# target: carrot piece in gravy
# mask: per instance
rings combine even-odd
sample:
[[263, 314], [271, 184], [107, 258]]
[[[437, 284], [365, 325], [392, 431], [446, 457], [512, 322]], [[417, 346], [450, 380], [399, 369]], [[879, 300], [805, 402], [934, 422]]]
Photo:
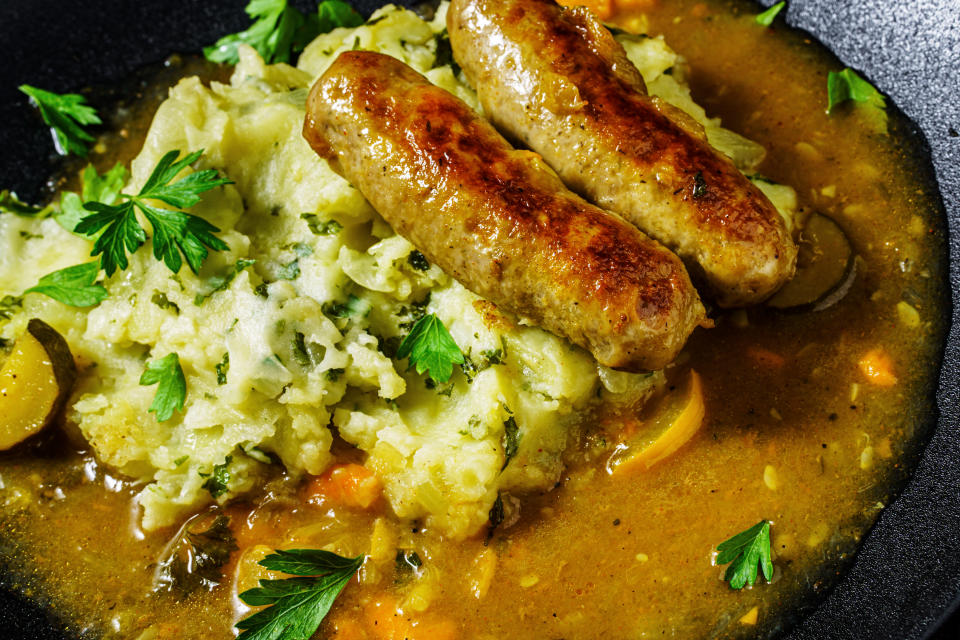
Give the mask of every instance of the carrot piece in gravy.
[[456, 640], [459, 634], [454, 623], [448, 619], [444, 619], [437, 621], [418, 620], [399, 610], [395, 601], [389, 595], [384, 595], [367, 605], [364, 617], [369, 637], [376, 640]]
[[859, 368], [866, 378], [872, 383], [879, 386], [889, 387], [894, 385], [899, 381], [893, 372], [893, 362], [889, 355], [881, 348], [876, 348], [867, 352], [859, 362]]
[[239, 549], [244, 549], [257, 544], [274, 543], [279, 541], [290, 527], [290, 513], [278, 510], [251, 511], [250, 506], [242, 503], [236, 503], [226, 506], [224, 510], [231, 520], [231, 529]]
[[305, 484], [304, 497], [307, 502], [314, 504], [329, 502], [346, 506], [367, 509], [375, 505], [381, 494], [381, 483], [373, 473], [359, 464], [335, 464], [323, 474], [312, 478]]
[[367, 605], [364, 617], [366, 626], [372, 637], [378, 640], [402, 640], [411, 636], [413, 631], [412, 626], [407, 618], [397, 610], [396, 602], [390, 596], [382, 596]]

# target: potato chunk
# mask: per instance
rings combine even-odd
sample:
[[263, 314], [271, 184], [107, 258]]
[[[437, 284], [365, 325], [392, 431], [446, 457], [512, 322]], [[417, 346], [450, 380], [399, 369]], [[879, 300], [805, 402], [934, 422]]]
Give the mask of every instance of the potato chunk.
[[0, 450], [9, 449], [42, 430], [61, 409], [68, 396], [76, 377], [76, 367], [67, 343], [59, 333], [41, 320], [30, 319], [27, 330], [16, 342], [10, 355], [0, 370]]

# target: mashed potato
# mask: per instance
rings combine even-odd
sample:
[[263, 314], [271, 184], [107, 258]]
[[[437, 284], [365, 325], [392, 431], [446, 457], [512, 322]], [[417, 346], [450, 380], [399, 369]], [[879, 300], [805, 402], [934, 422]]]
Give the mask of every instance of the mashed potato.
[[[158, 110], [140, 155], [133, 162], [127, 192], [140, 188], [164, 152], [205, 150], [198, 168], [214, 168], [236, 183], [210, 191], [192, 211], [217, 226], [230, 250], [211, 253], [198, 276], [185, 269], [174, 275], [144, 247], [131, 256], [130, 267], [106, 280], [109, 298], [93, 309], [73, 309], [36, 293], [11, 306], [1, 336], [11, 341], [32, 317], [43, 317], [66, 337], [83, 369], [67, 415], [105, 463], [144, 484], [138, 497], [146, 530], [169, 525], [208, 502], [228, 500], [259, 485], [269, 462], [278, 460], [291, 475], [322, 473], [331, 461], [332, 430], [367, 454], [366, 464], [383, 482], [389, 503], [399, 517], [420, 519], [456, 538], [472, 534], [483, 526], [498, 495], [548, 489], [561, 476], [561, 455], [592, 406], [606, 401], [635, 407], [665, 380], [661, 374], [634, 375], [606, 370], [578, 347], [503, 312], [429, 265], [383, 221], [358, 192], [315, 155], [300, 135], [308, 87], [340, 52], [358, 47], [391, 53], [477, 108], [476, 96], [448, 64], [437, 64], [438, 46], [443, 46], [444, 7], [430, 23], [405, 10], [387, 7], [358, 29], [338, 29], [315, 40], [302, 54], [298, 67], [265, 64], [251, 48], [244, 48], [230, 83], [206, 86], [194, 77], [181, 81]], [[90, 260], [90, 241], [65, 231], [53, 219], [35, 220], [0, 215], [0, 278], [4, 293], [19, 293], [51, 271]], [[706, 126], [710, 140], [750, 172], [762, 156], [762, 148], [722, 128], [693, 103], [679, 73], [683, 61], [660, 39], [620, 36], [652, 88]], [[468, 359], [447, 384], [436, 385], [394, 358], [396, 346], [418, 317], [435, 312]], [[138, 384], [146, 361], [177, 352], [188, 386], [184, 410], [161, 424], [148, 410], [156, 388]], [[792, 191], [778, 186], [776, 204], [789, 217]], [[206, 480], [216, 472], [228, 490], [214, 498]], [[517, 453], [507, 460], [507, 445]]]

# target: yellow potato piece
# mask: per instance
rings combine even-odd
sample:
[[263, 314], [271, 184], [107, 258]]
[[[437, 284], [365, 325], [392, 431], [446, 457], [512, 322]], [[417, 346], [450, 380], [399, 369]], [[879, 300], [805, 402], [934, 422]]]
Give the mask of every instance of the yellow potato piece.
[[640, 429], [617, 446], [607, 463], [607, 468], [610, 473], [615, 474], [638, 470], [646, 470], [674, 453], [696, 433], [702, 424], [705, 413], [705, 409], [701, 379], [695, 371], [691, 370], [686, 384], [676, 389], [664, 398], [651, 418], [643, 423]]
[[62, 336], [44, 322], [33, 318], [29, 323], [27, 331], [17, 340], [10, 355], [0, 370], [0, 450], [9, 449], [42, 430], [57, 413], [63, 404], [76, 376], [76, 368], [69, 350]]

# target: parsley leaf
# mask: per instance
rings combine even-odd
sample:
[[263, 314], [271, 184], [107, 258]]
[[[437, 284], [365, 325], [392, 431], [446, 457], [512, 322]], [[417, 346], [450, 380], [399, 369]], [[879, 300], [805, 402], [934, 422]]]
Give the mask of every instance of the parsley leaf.
[[194, 303], [198, 306], [202, 305], [205, 300], [214, 294], [223, 291], [227, 289], [235, 278], [245, 269], [255, 264], [257, 260], [240, 258], [230, 269], [224, 276], [215, 276], [208, 281], [212, 288], [209, 292], [205, 294], [199, 293], [195, 296]]
[[287, 0], [251, 0], [244, 10], [254, 22], [247, 30], [220, 38], [214, 45], [204, 48], [204, 54], [211, 62], [235, 64], [238, 60], [238, 48], [242, 43], [252, 46], [267, 63], [290, 62], [294, 53], [301, 51], [316, 36], [338, 27], [355, 27], [363, 24], [363, 19], [348, 3], [337, 0], [326, 0], [319, 5], [316, 13], [305, 16], [295, 8], [288, 5]]
[[452, 376], [453, 364], [464, 364], [463, 354], [439, 318], [434, 313], [422, 317], [414, 324], [410, 332], [398, 346], [396, 357], [402, 359], [409, 356], [411, 365], [415, 366], [418, 374], [427, 371], [430, 378], [436, 382], [446, 382]]
[[300, 277], [301, 271], [299, 264], [299, 258], [295, 258], [290, 262], [279, 267], [276, 272], [277, 279], [284, 280], [294, 280]]
[[183, 411], [186, 392], [186, 383], [177, 352], [173, 352], [162, 358], [148, 363], [145, 370], [140, 379], [139, 384], [145, 386], [159, 383], [154, 399], [148, 412], [155, 412], [158, 422], [163, 422], [171, 418], [175, 410]]
[[82, 206], [86, 202], [99, 202], [109, 206], [115, 203], [129, 175], [125, 167], [118, 162], [113, 168], [101, 176], [92, 165], [87, 165], [82, 174], [82, 194], [67, 191], [63, 193], [60, 203], [60, 211], [54, 216], [57, 222], [68, 231], [76, 233], [76, 228], [80, 221], [91, 214]]
[[161, 159], [139, 193], [139, 197], [158, 200], [178, 208], [183, 208], [195, 205], [201, 200], [199, 194], [218, 186], [233, 183], [228, 180], [219, 178], [216, 171], [212, 169], [195, 172], [174, 183], [169, 184], [181, 171], [198, 160], [204, 154], [202, 149], [179, 159], [180, 150], [169, 151]]
[[333, 302], [324, 303], [322, 310], [325, 314], [339, 318], [354, 318], [361, 319], [367, 317], [373, 308], [370, 302], [350, 293], [345, 303]]
[[180, 315], [180, 308], [176, 303], [170, 300], [167, 294], [156, 289], [155, 288], [150, 302], [162, 309], [171, 311], [176, 315]]
[[46, 275], [40, 278], [38, 284], [26, 290], [24, 294], [33, 292], [43, 294], [70, 306], [79, 307], [89, 307], [99, 303], [108, 297], [108, 292], [103, 286], [94, 284], [99, 273], [99, 265], [95, 262], [91, 262], [68, 267]]
[[216, 364], [215, 368], [217, 380], [217, 384], [221, 386], [227, 384], [227, 377], [229, 370], [230, 363], [229, 362], [229, 352], [225, 352], [220, 363]]
[[308, 213], [304, 213], [299, 216], [306, 221], [311, 232], [316, 235], [335, 235], [340, 232], [343, 228], [342, 224], [332, 219], [321, 221], [316, 214]]
[[[241, 32], [221, 37], [214, 45], [204, 48], [204, 56], [212, 62], [235, 64], [239, 61], [238, 48], [241, 44], [251, 45], [268, 64], [276, 62], [288, 61], [293, 34], [303, 22], [303, 17], [298, 11], [287, 6], [287, 0], [251, 0], [245, 8], [246, 13], [255, 22], [249, 28]], [[287, 51], [280, 50], [286, 44]], [[295, 25], [298, 18], [300, 25]]]
[[271, 571], [279, 571], [300, 577], [277, 580], [259, 580], [259, 587], [239, 593], [240, 600], [251, 606], [272, 605], [236, 623], [236, 627], [242, 630], [236, 640], [303, 640], [311, 637], [325, 617], [337, 596], [362, 566], [365, 557], [346, 558], [325, 550], [293, 549], [279, 550], [265, 557], [259, 564]]
[[356, 12], [350, 4], [341, 0], [323, 0], [318, 7], [317, 14], [319, 18], [318, 33], [327, 33], [331, 31], [335, 28], [344, 27], [353, 28], [364, 24], [364, 20], [360, 14]]
[[306, 336], [301, 332], [297, 331], [292, 342], [292, 348], [294, 359], [297, 363], [303, 367], [309, 367], [313, 362], [309, 349], [306, 343]]
[[520, 434], [519, 428], [513, 416], [510, 416], [504, 423], [504, 435], [502, 443], [504, 451], [504, 461], [500, 471], [504, 471], [509, 463], [519, 450]]
[[42, 120], [53, 129], [56, 150], [62, 155], [73, 153], [80, 156], [87, 156], [88, 144], [95, 139], [83, 129], [81, 125], [98, 124], [102, 123], [95, 110], [85, 103], [85, 98], [77, 94], [57, 94], [24, 84], [19, 87], [20, 91], [30, 97], [32, 103], [39, 109]]
[[18, 296], [5, 295], [0, 300], [0, 320], [8, 320], [16, 313], [15, 308], [22, 308], [23, 296], [17, 297]]
[[773, 22], [776, 17], [784, 8], [786, 4], [785, 0], [777, 3], [766, 10], [755, 16], [756, 23], [762, 26], [769, 27]]
[[[90, 235], [103, 230], [94, 245], [92, 255], [100, 255], [101, 266], [108, 277], [118, 269], [126, 269], [128, 265], [127, 253], [134, 253], [146, 240], [146, 235], [136, 216], [136, 210], [140, 211], [152, 226], [154, 256], [165, 263], [170, 270], [177, 273], [182, 265], [181, 253], [193, 272], [197, 273], [208, 254], [208, 249], [225, 250], [229, 247], [214, 234], [220, 230], [201, 218], [178, 210], [199, 203], [201, 193], [232, 182], [219, 176], [215, 170], [209, 169], [195, 172], [175, 182], [171, 182], [181, 171], [201, 157], [203, 150], [191, 153], [178, 160], [180, 150], [172, 150], [162, 157], [138, 195], [120, 193], [119, 198], [126, 200], [118, 204], [105, 204], [101, 202], [86, 202], [83, 208], [93, 213], [81, 219], [74, 229], [76, 233]], [[178, 209], [161, 208], [148, 204], [148, 200], [161, 201]]]
[[208, 479], [203, 483], [202, 488], [207, 489], [212, 497], [216, 499], [229, 491], [229, 483], [231, 476], [229, 469], [232, 460], [232, 456], [226, 455], [224, 463], [214, 466], [212, 474], [200, 474]]
[[827, 113], [830, 114], [837, 105], [848, 101], [863, 102], [883, 110], [886, 101], [881, 93], [868, 82], [863, 79], [850, 68], [846, 68], [839, 72], [829, 72], [827, 85], [828, 101]]
[[128, 170], [119, 162], [103, 175], [98, 174], [93, 165], [87, 165], [82, 175], [82, 197], [85, 202], [96, 201], [106, 204], [113, 204], [119, 196], [120, 192], [129, 176]]
[[505, 510], [501, 492], [498, 491], [497, 497], [488, 513], [489, 526], [487, 536], [487, 543], [491, 539], [495, 530], [505, 519]]
[[764, 520], [718, 545], [717, 550], [716, 565], [731, 563], [724, 575], [724, 580], [728, 581], [731, 588], [738, 590], [747, 585], [753, 586], [756, 580], [759, 566], [768, 582], [773, 578], [773, 566], [771, 558], [770, 523]]
[[116, 207], [108, 206], [101, 203], [85, 203], [84, 208], [95, 213], [81, 220], [76, 226], [74, 230], [80, 234], [91, 235], [103, 229], [104, 231], [95, 242], [91, 256], [101, 255], [100, 265], [109, 277], [118, 269], [126, 269], [128, 265], [127, 254], [136, 251], [146, 240], [146, 234], [136, 218], [132, 203], [128, 202]]
[[5, 213], [9, 213], [23, 217], [34, 218], [43, 218], [53, 209], [50, 205], [43, 207], [37, 207], [27, 204], [20, 200], [14, 192], [7, 190], [2, 190], [0, 193], [0, 212]]

